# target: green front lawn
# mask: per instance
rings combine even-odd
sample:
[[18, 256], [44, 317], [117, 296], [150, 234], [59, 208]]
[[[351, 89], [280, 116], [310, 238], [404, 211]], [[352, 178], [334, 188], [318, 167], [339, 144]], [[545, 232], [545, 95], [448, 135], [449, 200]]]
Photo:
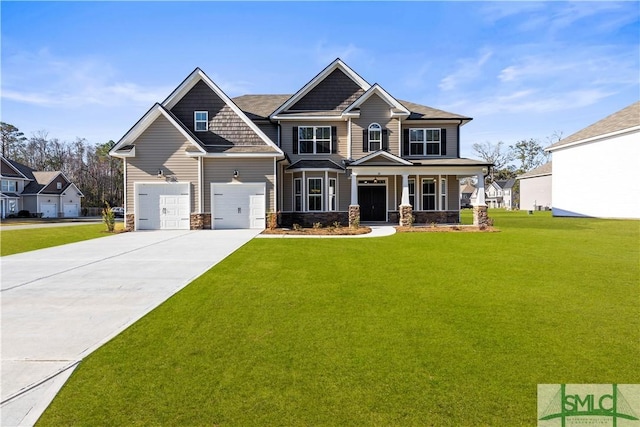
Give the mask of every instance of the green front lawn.
[[3, 256], [71, 243], [111, 235], [105, 231], [106, 229], [105, 224], [93, 224], [89, 225], [81, 225], [40, 228], [35, 228], [12, 230], [7, 227], [0, 230], [0, 256]]
[[254, 239], [133, 326], [84, 360], [41, 419], [39, 425], [224, 425], [228, 426], [275, 425], [333, 426], [408, 425], [496, 426], [536, 425], [537, 383], [640, 383], [640, 311], [638, 301], [640, 286], [639, 221], [551, 218], [549, 213], [491, 212], [500, 233], [405, 233], [383, 238], [347, 239]]

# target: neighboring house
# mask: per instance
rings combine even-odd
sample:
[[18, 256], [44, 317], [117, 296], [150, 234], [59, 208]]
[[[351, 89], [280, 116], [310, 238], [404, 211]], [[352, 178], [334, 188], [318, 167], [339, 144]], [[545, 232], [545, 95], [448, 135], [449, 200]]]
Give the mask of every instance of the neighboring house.
[[552, 195], [553, 204], [552, 209], [554, 216], [569, 216], [640, 219], [640, 205], [637, 196], [630, 194], [626, 188], [635, 181], [640, 164], [640, 101], [629, 106], [589, 126], [545, 149], [553, 154]]
[[472, 204], [471, 198], [475, 190], [474, 186], [470, 184], [465, 184], [460, 186], [460, 204], [461, 208], [470, 208]]
[[[471, 118], [394, 98], [378, 84], [371, 85], [338, 58], [293, 95], [246, 95], [231, 99], [198, 67], [161, 103], [156, 104], [119, 140], [109, 154], [124, 160], [126, 225], [130, 229], [264, 228], [269, 213], [277, 212], [281, 224], [308, 226], [317, 222], [351, 224], [361, 221], [422, 222], [459, 222], [459, 177], [482, 176], [490, 166], [487, 162], [460, 157], [460, 127], [469, 122]], [[479, 213], [485, 207], [483, 199], [477, 202]]]
[[517, 177], [520, 182], [520, 209], [527, 210], [547, 210], [552, 207], [552, 161], [525, 173]]
[[1, 217], [5, 218], [11, 215], [15, 215], [24, 209], [31, 214], [40, 214], [45, 218], [70, 217], [78, 217], [80, 214], [81, 198], [84, 197], [80, 190], [60, 171], [47, 172], [37, 171], [17, 162], [1, 157], [1, 193], [0, 197]]
[[[504, 208], [511, 211], [515, 206], [513, 188], [515, 183], [515, 179], [508, 179], [510, 180], [493, 181], [488, 184], [485, 189], [485, 198], [487, 206], [493, 208]], [[475, 204], [478, 192], [473, 186], [473, 190], [470, 196], [471, 204]]]

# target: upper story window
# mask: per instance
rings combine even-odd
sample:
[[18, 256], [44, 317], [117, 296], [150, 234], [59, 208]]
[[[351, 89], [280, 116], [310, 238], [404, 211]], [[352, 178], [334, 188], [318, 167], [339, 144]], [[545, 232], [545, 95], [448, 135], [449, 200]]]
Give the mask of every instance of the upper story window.
[[368, 128], [368, 135], [369, 151], [377, 151], [381, 149], [382, 145], [382, 127], [377, 123], [372, 123]]
[[17, 181], [11, 180], [2, 180], [1, 185], [1, 191], [6, 192], [17, 192]]
[[419, 128], [413, 128], [409, 130], [409, 140], [410, 150], [409, 154], [413, 156], [436, 155], [440, 155], [441, 139], [441, 129]]
[[197, 131], [207, 131], [208, 129], [208, 111], [195, 111], [194, 116], [194, 130]]
[[61, 188], [62, 190], [62, 184], [61, 182], [57, 182], [56, 185], [56, 189], [60, 190]]
[[331, 126], [325, 126], [320, 127], [308, 126], [304, 127], [302, 126], [298, 128], [298, 152], [302, 154], [318, 154], [331, 153]]

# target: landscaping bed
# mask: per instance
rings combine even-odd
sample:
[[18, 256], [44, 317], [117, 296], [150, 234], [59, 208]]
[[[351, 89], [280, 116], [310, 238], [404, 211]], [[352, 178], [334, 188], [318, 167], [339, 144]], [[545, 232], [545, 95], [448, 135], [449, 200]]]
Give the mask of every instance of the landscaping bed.
[[299, 228], [281, 228], [267, 229], [262, 232], [262, 234], [275, 235], [307, 235], [311, 236], [322, 235], [359, 235], [371, 233], [371, 227], [362, 226], [357, 228], [351, 227], [327, 227]]

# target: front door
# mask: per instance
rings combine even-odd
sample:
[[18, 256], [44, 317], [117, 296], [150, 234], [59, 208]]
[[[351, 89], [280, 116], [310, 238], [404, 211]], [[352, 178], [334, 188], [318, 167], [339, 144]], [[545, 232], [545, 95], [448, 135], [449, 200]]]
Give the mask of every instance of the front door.
[[358, 186], [358, 200], [360, 208], [360, 217], [361, 221], [386, 221], [386, 186]]

